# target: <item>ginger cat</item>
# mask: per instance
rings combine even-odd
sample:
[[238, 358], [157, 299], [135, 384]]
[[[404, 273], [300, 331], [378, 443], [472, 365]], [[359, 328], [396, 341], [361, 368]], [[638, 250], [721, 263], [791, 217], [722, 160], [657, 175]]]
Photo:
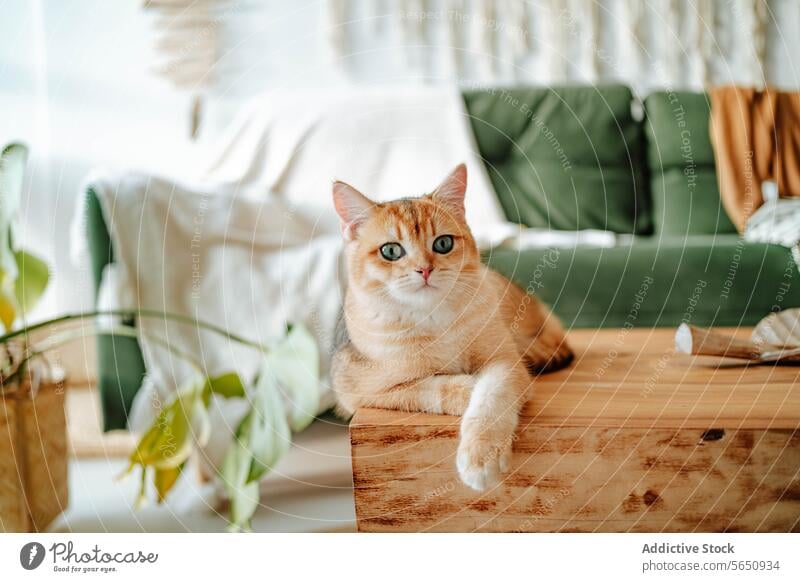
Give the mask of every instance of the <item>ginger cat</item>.
[[376, 204], [352, 187], [340, 181], [333, 184], [333, 201], [341, 219], [349, 281], [344, 310], [348, 339], [333, 358], [332, 380], [341, 412], [351, 415], [357, 407], [377, 407], [413, 412], [440, 413], [463, 416], [456, 464], [463, 483], [479, 491], [497, 484], [509, 465], [513, 437], [522, 405], [527, 401], [532, 372], [557, 369], [573, 359], [559, 322], [544, 305], [498, 273], [483, 265], [465, 217], [466, 166], [460, 164], [431, 195]]

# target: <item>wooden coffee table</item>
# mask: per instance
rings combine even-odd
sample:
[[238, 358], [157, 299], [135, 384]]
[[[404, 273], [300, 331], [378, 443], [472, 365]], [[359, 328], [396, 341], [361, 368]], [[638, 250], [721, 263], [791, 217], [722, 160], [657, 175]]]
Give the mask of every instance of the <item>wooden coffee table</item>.
[[[570, 368], [537, 378], [532, 384], [532, 396], [523, 413], [515, 441], [512, 467], [501, 485], [481, 494], [461, 484], [455, 466], [459, 418], [369, 409], [358, 410], [350, 426], [353, 474], [358, 528], [362, 531], [523, 531], [527, 532], [722, 531], [800, 531], [800, 367], [747, 366], [738, 362], [674, 354], [674, 329], [580, 330], [568, 335], [577, 357]], [[740, 329], [735, 335], [748, 336], [750, 330]]]

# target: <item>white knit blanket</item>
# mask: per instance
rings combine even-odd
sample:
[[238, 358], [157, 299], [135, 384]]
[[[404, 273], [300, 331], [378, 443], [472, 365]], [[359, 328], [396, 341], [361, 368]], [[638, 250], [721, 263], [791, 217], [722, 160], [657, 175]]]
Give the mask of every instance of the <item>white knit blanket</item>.
[[800, 199], [778, 198], [767, 201], [750, 217], [745, 226], [743, 237], [746, 241], [777, 244], [791, 249], [793, 258], [800, 269]]

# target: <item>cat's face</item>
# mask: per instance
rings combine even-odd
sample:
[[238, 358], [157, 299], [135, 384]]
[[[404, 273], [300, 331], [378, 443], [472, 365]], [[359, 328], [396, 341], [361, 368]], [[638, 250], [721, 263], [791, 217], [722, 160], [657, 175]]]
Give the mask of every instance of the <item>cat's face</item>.
[[422, 197], [375, 204], [350, 186], [340, 182], [334, 183], [334, 201], [342, 222], [343, 235], [345, 239], [350, 285], [378, 300], [410, 307], [423, 307], [438, 304], [448, 298], [453, 298], [468, 290], [468, 277], [478, 271], [480, 263], [479, 254], [464, 217], [464, 196], [466, 185], [466, 169], [462, 164], [431, 194]]

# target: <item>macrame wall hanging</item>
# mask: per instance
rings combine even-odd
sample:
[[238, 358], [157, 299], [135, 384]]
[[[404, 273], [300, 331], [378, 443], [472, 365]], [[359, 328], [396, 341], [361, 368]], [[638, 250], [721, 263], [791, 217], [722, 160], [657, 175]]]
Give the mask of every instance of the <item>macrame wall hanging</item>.
[[[787, 87], [797, 80], [787, 78], [794, 69], [785, 65], [800, 61], [800, 48], [789, 42], [775, 24], [797, 19], [796, 31], [800, 25], [800, 1], [788, 0], [318, 0], [291, 11], [280, 0], [143, 0], [143, 7], [151, 22], [156, 73], [193, 97], [191, 131], [194, 136], [199, 128], [203, 98], [220, 94], [242, 98], [273, 86], [276, 70], [291, 78], [283, 87], [299, 79], [312, 82], [324, 70], [335, 73], [334, 82], [485, 85], [623, 82], [642, 94], [660, 88], [699, 90], [711, 84], [733, 83], [757, 86], [773, 83], [776, 73]], [[296, 48], [311, 44], [314, 48], [295, 61]], [[320, 84], [333, 82], [330, 75]]]
[[206, 90], [214, 84], [217, 76], [220, 51], [219, 32], [225, 21], [223, 8], [234, 5], [236, 0], [144, 0], [143, 8], [152, 15], [153, 46], [155, 57], [153, 71], [170, 82], [175, 88], [191, 93], [192, 105], [189, 133], [193, 138], [197, 135], [201, 124], [203, 97]]
[[[594, 82], [617, 79], [642, 90], [661, 85], [677, 88], [701, 88], [709, 84], [732, 82], [761, 86], [768, 80], [765, 70], [769, 52], [768, 27], [775, 19], [771, 6], [794, 0], [558, 0], [327, 0], [327, 22], [333, 59], [358, 80], [370, 77], [359, 64], [365, 54], [402, 53], [407, 73], [426, 83], [441, 81], [501, 83], [526, 82]], [[438, 66], [443, 61], [451, 66]]]

